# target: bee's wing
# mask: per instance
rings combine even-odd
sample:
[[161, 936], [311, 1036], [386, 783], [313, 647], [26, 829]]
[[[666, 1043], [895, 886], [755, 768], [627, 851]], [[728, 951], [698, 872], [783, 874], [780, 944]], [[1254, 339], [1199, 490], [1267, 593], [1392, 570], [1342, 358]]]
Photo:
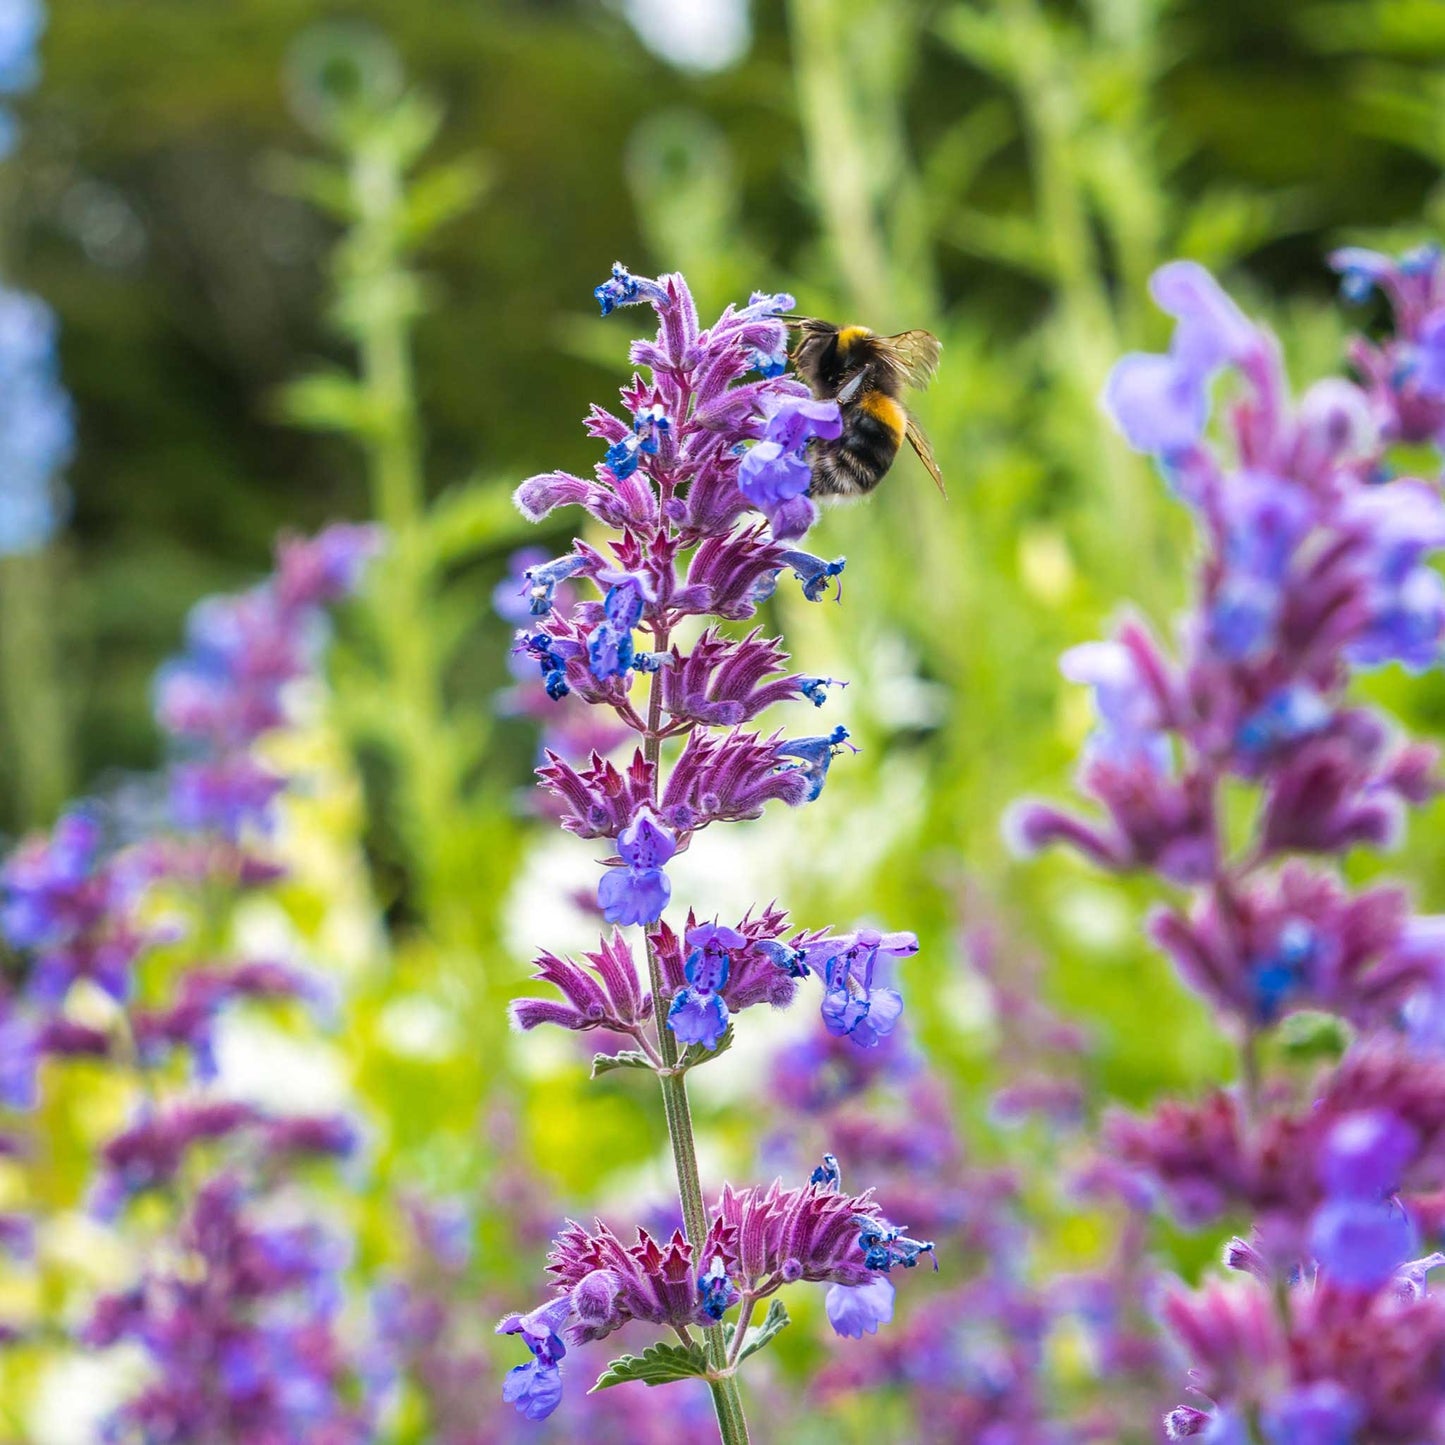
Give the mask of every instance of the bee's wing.
[[906, 418], [905, 436], [920, 460], [931, 475], [943, 497], [947, 499], [947, 492], [943, 477], [934, 456], [930, 442], [915, 418], [910, 414]]
[[935, 335], [925, 330], [916, 329], [885, 337], [879, 338], [892, 365], [902, 378], [915, 388], [924, 389], [937, 371], [941, 350], [941, 343]]

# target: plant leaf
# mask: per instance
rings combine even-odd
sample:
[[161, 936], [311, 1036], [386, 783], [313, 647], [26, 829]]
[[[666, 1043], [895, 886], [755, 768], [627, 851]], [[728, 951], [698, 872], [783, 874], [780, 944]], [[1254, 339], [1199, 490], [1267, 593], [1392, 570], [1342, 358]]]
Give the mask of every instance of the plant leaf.
[[650, 1347], [639, 1356], [625, 1355], [610, 1362], [589, 1393], [623, 1383], [640, 1382], [649, 1386], [655, 1386], [686, 1378], [706, 1376], [707, 1370], [706, 1358], [699, 1344], [684, 1346], [680, 1344], [660, 1343]]
[[642, 1069], [651, 1070], [653, 1066], [646, 1055], [637, 1051], [622, 1051], [616, 1054], [601, 1053], [594, 1055], [592, 1062], [591, 1077], [596, 1078], [607, 1073], [622, 1069]]
[[739, 1363], [763, 1348], [790, 1323], [790, 1317], [781, 1299], [774, 1296], [762, 1323], [749, 1329], [737, 1358]]
[[689, 1069], [709, 1060], [719, 1057], [732, 1047], [735, 1038], [734, 1027], [730, 1022], [716, 1048], [709, 1051], [698, 1044], [689, 1044], [678, 1059], [678, 1068]]

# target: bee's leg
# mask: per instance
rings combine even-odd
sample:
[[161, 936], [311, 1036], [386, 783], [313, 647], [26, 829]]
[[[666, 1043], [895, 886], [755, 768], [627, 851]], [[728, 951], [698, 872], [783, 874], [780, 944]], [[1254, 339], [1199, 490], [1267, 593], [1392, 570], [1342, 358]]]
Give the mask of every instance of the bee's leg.
[[859, 371], [839, 390], [835, 398], [839, 405], [845, 405], [854, 400], [862, 386], [865, 378], [865, 371]]

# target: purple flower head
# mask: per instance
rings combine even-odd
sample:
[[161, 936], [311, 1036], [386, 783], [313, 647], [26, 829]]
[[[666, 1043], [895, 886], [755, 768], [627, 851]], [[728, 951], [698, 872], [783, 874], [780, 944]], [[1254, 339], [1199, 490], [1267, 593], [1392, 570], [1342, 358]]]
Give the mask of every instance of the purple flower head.
[[1189, 917], [1161, 909], [1151, 920], [1151, 936], [1172, 958], [1186, 983], [1219, 1006], [1257, 1024], [1269, 1024], [1300, 1008], [1327, 1008], [1363, 1026], [1384, 1022], [1436, 974], [1445, 941], [1407, 924], [1407, 900], [1399, 890], [1383, 888], [1350, 895], [1333, 876], [1291, 862], [1276, 878], [1261, 877], [1249, 889], [1236, 889], [1228, 900], [1208, 899]]
[[[805, 600], [819, 602], [826, 594], [829, 582], [841, 576], [846, 564], [846, 559], [840, 557], [829, 562], [803, 552], [791, 551], [783, 554], [782, 561], [790, 568], [801, 583]], [[837, 599], [841, 601], [841, 583], [837, 591]]]
[[1432, 311], [1422, 322], [1417, 337], [1417, 355], [1413, 381], [1420, 395], [1432, 401], [1445, 401], [1445, 307]]
[[655, 281], [641, 277], [634, 277], [621, 262], [613, 264], [611, 278], [594, 289], [594, 295], [599, 303], [604, 317], [618, 307], [648, 303], [662, 308], [671, 304], [666, 288]]
[[860, 1241], [862, 1221], [885, 1233], [889, 1227], [878, 1222], [871, 1192], [852, 1197], [830, 1182], [809, 1184], [786, 1190], [777, 1179], [765, 1189], [753, 1185], [738, 1189], [726, 1184], [713, 1216], [713, 1230], [736, 1242], [731, 1272], [755, 1295], [768, 1294], [785, 1283], [804, 1281], [854, 1286], [867, 1283], [882, 1266], [868, 1263], [866, 1248]]
[[779, 746], [776, 750], [779, 756], [798, 760], [783, 765], [783, 771], [797, 771], [808, 780], [807, 801], [814, 801], [821, 794], [832, 759], [844, 748], [856, 752], [856, 748], [848, 742], [848, 730], [839, 724], [829, 736], [792, 739]]
[[804, 950], [773, 940], [763, 940], [754, 945], [756, 951], [762, 954], [778, 969], [791, 978], [797, 979], [808, 976], [810, 971]]
[[698, 1286], [703, 1303], [703, 1311], [712, 1321], [721, 1321], [729, 1309], [741, 1299], [741, 1293], [729, 1277], [722, 1256], [718, 1255], [713, 1258], [708, 1271], [699, 1277]]
[[1221, 366], [1241, 364], [1260, 345], [1259, 334], [1203, 267], [1183, 261], [1163, 265], [1151, 279], [1151, 290], [1159, 307], [1176, 318], [1177, 323], [1169, 355], [1132, 354], [1119, 361], [1107, 381], [1102, 403], [1132, 448], [1167, 459], [1187, 452], [1201, 440], [1209, 413], [1208, 385]]
[[1439, 442], [1445, 419], [1445, 275], [1440, 249], [1427, 245], [1397, 259], [1358, 248], [1345, 248], [1331, 256], [1331, 263], [1342, 275], [1342, 289], [1347, 300], [1363, 301], [1376, 287], [1387, 296], [1393, 313], [1394, 333], [1377, 343], [1358, 336], [1350, 347], [1350, 360], [1360, 376], [1385, 441]]
[[575, 1303], [577, 1319], [569, 1328], [568, 1339], [575, 1344], [601, 1339], [632, 1320], [669, 1326], [710, 1324], [694, 1259], [707, 1259], [710, 1270], [719, 1258], [725, 1272], [732, 1275], [737, 1258], [732, 1232], [716, 1222], [697, 1252], [678, 1230], [663, 1244], [644, 1229], [638, 1229], [636, 1243], [628, 1247], [600, 1221], [593, 1233], [570, 1221], [554, 1241], [548, 1264], [549, 1272]]
[[147, 940], [136, 921], [136, 909], [145, 879], [128, 866], [124, 855], [102, 857], [100, 824], [94, 812], [80, 807], [62, 815], [49, 837], [37, 836], [22, 843], [0, 869], [0, 928], [9, 944], [34, 956], [28, 992], [40, 1001], [57, 1005], [77, 979], [88, 978], [119, 1002], [128, 995], [133, 967]]
[[848, 1037], [860, 1047], [875, 1047], [896, 1026], [904, 1007], [899, 991], [874, 980], [882, 963], [916, 954], [919, 944], [915, 935], [903, 932], [886, 934], [866, 928], [854, 934], [818, 940], [803, 947], [807, 966], [822, 978], [825, 992], [822, 1007], [823, 1022], [830, 1033]]
[[1371, 1290], [1393, 1277], [1398, 1267], [1418, 1252], [1419, 1232], [1402, 1206], [1396, 1200], [1371, 1200], [1350, 1196], [1328, 1199], [1315, 1214], [1310, 1233], [1311, 1251], [1332, 1282], [1347, 1288]]
[[668, 1025], [682, 1043], [698, 1043], [710, 1051], [717, 1047], [728, 1027], [729, 1009], [722, 995], [727, 985], [734, 953], [750, 946], [750, 940], [734, 929], [707, 924], [689, 930], [686, 936], [689, 952], [685, 969], [688, 986], [678, 991], [669, 1010]]
[[875, 1334], [880, 1324], [890, 1323], [893, 1317], [895, 1289], [887, 1275], [880, 1273], [858, 1286], [831, 1285], [825, 1297], [825, 1307], [829, 1322], [836, 1334], [845, 1338], [859, 1339], [865, 1334]]
[[727, 1004], [721, 995], [689, 987], [677, 991], [668, 1012], [668, 1026], [681, 1043], [696, 1044], [709, 1051], [716, 1050], [727, 1030], [730, 1016]]
[[734, 953], [749, 946], [749, 940], [737, 930], [713, 923], [691, 928], [685, 936], [689, 951], [686, 966], [687, 981], [702, 992], [721, 992], [726, 986]]
[[367, 566], [385, 548], [383, 530], [375, 525], [333, 524], [311, 538], [286, 536], [277, 543], [275, 585], [278, 602], [287, 611], [328, 606], [352, 596], [360, 586]]
[[1184, 452], [1199, 442], [1208, 419], [1208, 395], [1200, 377], [1170, 356], [1136, 353], [1123, 357], [1111, 371], [1102, 398], [1103, 407], [1128, 442], [1138, 452], [1167, 457]]
[[589, 666], [593, 676], [599, 681], [623, 676], [637, 661], [632, 631], [640, 622], [645, 604], [644, 585], [636, 576], [626, 574], [610, 586], [603, 605], [603, 619], [589, 635], [587, 645]]
[[1098, 725], [1091, 745], [1098, 755], [1119, 760], [1142, 759], [1158, 772], [1169, 770], [1169, 747], [1163, 728], [1163, 702], [1150, 676], [1142, 669], [1133, 651], [1120, 641], [1086, 643], [1067, 650], [1060, 659], [1060, 670], [1069, 681], [1092, 686]]
[[827, 700], [827, 689], [831, 687], [847, 687], [847, 681], [839, 681], [831, 678], [811, 677], [799, 677], [797, 681], [798, 690], [803, 697], [813, 703], [815, 707], [822, 707]]
[[[533, 617], [545, 617], [553, 610], [558, 587], [567, 580], [578, 575], [588, 564], [588, 559], [574, 552], [552, 560], [528, 565], [522, 573], [523, 583], [518, 594], [525, 599], [525, 615]], [[525, 617], [514, 620], [526, 621]]]
[[1354, 1445], [1358, 1430], [1364, 1418], [1364, 1410], [1352, 1394], [1336, 1381], [1325, 1380], [1297, 1387], [1270, 1404], [1263, 1413], [1261, 1423], [1268, 1445]]
[[644, 998], [639, 987], [636, 964], [628, 944], [620, 932], [615, 931], [610, 939], [603, 939], [597, 952], [583, 955], [589, 967], [584, 968], [567, 958], [544, 952], [537, 960], [534, 978], [555, 985], [563, 995], [565, 1002], [543, 999], [526, 998], [515, 1000], [511, 1010], [514, 1023], [525, 1032], [545, 1022], [578, 1031], [605, 1029], [620, 1033], [631, 1033], [652, 1014], [651, 997]]
[[1422, 1143], [1419, 1131], [1388, 1110], [1368, 1110], [1346, 1115], [1333, 1125], [1325, 1141], [1319, 1168], [1320, 1182], [1330, 1197], [1379, 1201], [1399, 1190], [1405, 1170], [1417, 1157]]
[[533, 1357], [531, 1361], [513, 1368], [506, 1377], [503, 1388], [503, 1401], [512, 1404], [525, 1418], [535, 1421], [546, 1419], [561, 1404], [562, 1386], [559, 1364], [567, 1352], [560, 1333], [572, 1316], [573, 1310], [568, 1296], [564, 1294], [526, 1315], [513, 1314], [503, 1319], [495, 1329], [498, 1334], [520, 1334]]
[[832, 440], [841, 435], [841, 414], [835, 402], [785, 395], [767, 406], [762, 439], [744, 454], [738, 467], [738, 485], [744, 497], [768, 517], [774, 536], [780, 539], [799, 537], [810, 527], [817, 513], [805, 497], [811, 485], [811, 467], [804, 452], [812, 439]]
[[570, 692], [567, 676], [567, 659], [556, 646], [553, 639], [544, 633], [530, 633], [520, 630], [516, 635], [513, 649], [514, 655], [525, 655], [537, 662], [547, 695], [554, 701], [559, 701]]
[[644, 814], [639, 814], [617, 837], [617, 850], [624, 866], [609, 868], [598, 884], [598, 904], [607, 922], [615, 924], [652, 923], [659, 919], [671, 895], [671, 883], [663, 869], [676, 851], [676, 840], [671, 831]]
[[1368, 300], [1372, 292], [1391, 277], [1395, 269], [1394, 261], [1382, 253], [1359, 247], [1344, 247], [1330, 254], [1329, 264], [1341, 277], [1340, 285], [1342, 294], [1347, 301], [1358, 304]]
[[934, 1242], [917, 1240], [907, 1237], [903, 1228], [869, 1217], [857, 1217], [854, 1222], [858, 1227], [858, 1243], [863, 1252], [865, 1265], [868, 1269], [887, 1273], [896, 1265], [909, 1269], [914, 1268], [922, 1255], [929, 1254], [936, 1271], [938, 1267]]
[[660, 452], [662, 438], [671, 431], [671, 423], [660, 403], [655, 403], [636, 412], [633, 421], [633, 433], [610, 445], [605, 456], [606, 463], [618, 481], [626, 480], [635, 472], [643, 456], [656, 456]]

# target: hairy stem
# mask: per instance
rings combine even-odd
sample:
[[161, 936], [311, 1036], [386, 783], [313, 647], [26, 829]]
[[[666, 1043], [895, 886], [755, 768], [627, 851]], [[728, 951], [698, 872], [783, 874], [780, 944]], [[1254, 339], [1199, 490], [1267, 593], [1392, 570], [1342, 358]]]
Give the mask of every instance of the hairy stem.
[[[666, 992], [661, 963], [650, 936], [645, 935], [649, 976], [654, 1002], [654, 1018], [659, 1052], [667, 1071], [658, 1075], [676, 1174], [686, 1237], [693, 1248], [694, 1265], [700, 1269], [703, 1264], [700, 1255], [708, 1230], [685, 1074], [673, 1072], [678, 1058], [676, 1040], [666, 1021]], [[716, 1323], [704, 1329], [704, 1348], [710, 1368], [709, 1383], [723, 1445], [746, 1445], [750, 1437], [737, 1381], [732, 1372], [722, 1325]], [[654, 803], [660, 797], [661, 719], [661, 672], [651, 675], [644, 754], [652, 769]], [[665, 652], [669, 643], [665, 630], [657, 634], [657, 650]]]
[[729, 1366], [736, 1367], [757, 1302], [757, 1296], [749, 1294], [744, 1297], [738, 1319], [732, 1347], [729, 1356]]

